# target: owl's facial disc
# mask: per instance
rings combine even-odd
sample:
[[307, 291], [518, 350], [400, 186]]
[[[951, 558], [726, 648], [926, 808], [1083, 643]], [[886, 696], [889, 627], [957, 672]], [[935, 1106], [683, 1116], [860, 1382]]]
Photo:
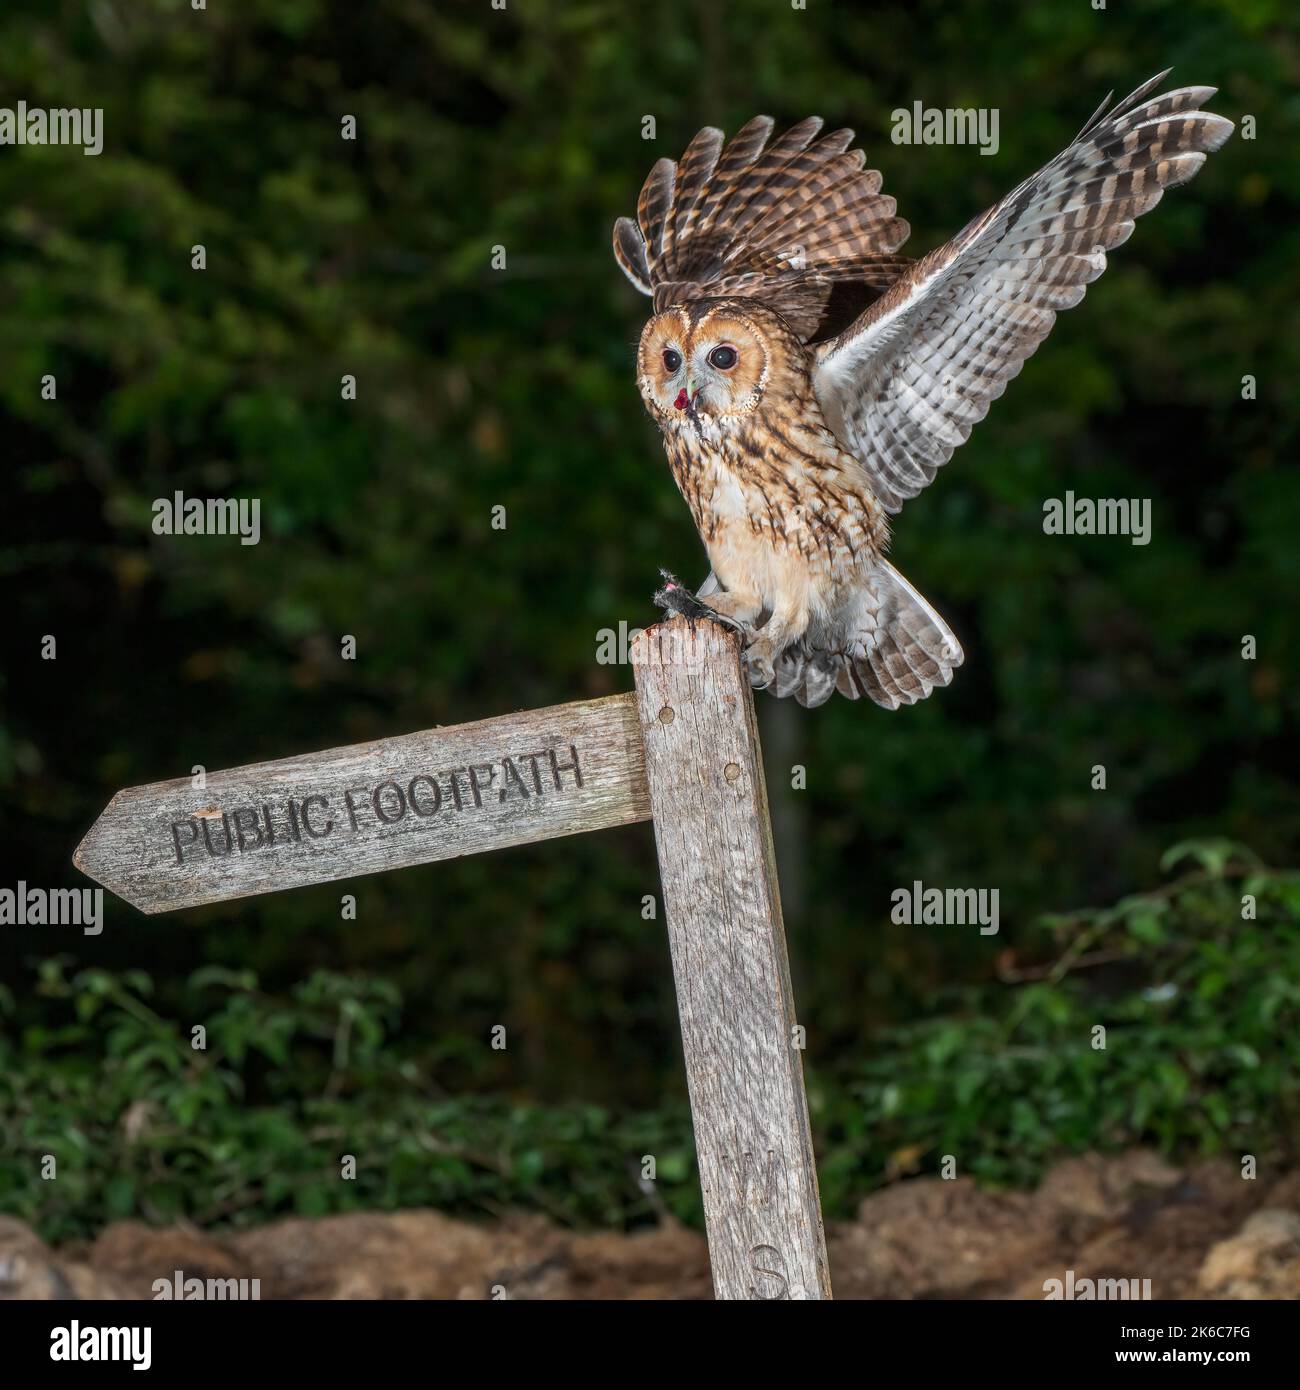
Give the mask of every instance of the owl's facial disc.
[[645, 402], [666, 428], [675, 429], [696, 424], [706, 417], [724, 418], [747, 413], [756, 406], [766, 381], [768, 361], [766, 348], [748, 319], [718, 306], [699, 313], [676, 307], [650, 320], [643, 333], [639, 351], [639, 384]]

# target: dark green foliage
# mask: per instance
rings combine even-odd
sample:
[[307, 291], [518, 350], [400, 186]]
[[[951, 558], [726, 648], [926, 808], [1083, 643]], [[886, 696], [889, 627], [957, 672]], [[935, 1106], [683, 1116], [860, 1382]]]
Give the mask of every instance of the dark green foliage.
[[[191, 1024], [162, 1019], [147, 1004], [152, 982], [141, 972], [81, 971], [69, 979], [63, 961], [49, 960], [38, 974], [50, 1021], [0, 1044], [0, 1115], [8, 1116], [0, 1208], [33, 1219], [52, 1240], [87, 1233], [117, 1217], [241, 1224], [283, 1214], [431, 1205], [475, 1215], [531, 1207], [567, 1224], [636, 1224], [663, 1208], [698, 1222], [699, 1204], [688, 1115], [681, 1104], [644, 1112], [570, 1103], [546, 1108], [505, 1097], [449, 1096], [436, 1088], [437, 1058], [418, 1060], [395, 1042], [400, 1002], [392, 985], [320, 971], [282, 1001], [261, 995], [251, 974], [207, 967], [189, 979], [187, 1019], [204, 1018], [206, 1051], [191, 1048]], [[1167, 858], [1179, 874], [1165, 889], [1125, 899], [1114, 908], [1045, 920], [1047, 962], [1020, 967], [1033, 983], [962, 990], [960, 1000], [936, 1000], [924, 1021], [884, 1030], [867, 1041], [859, 1064], [811, 1052], [809, 1094], [826, 1214], [845, 1216], [865, 1191], [891, 1176], [936, 1170], [944, 1154], [958, 1155], [959, 1169], [994, 1183], [1032, 1183], [1052, 1158], [1081, 1150], [1151, 1144], [1173, 1155], [1253, 1152], [1265, 1173], [1295, 1158], [1300, 1121], [1300, 876], [1273, 873], [1235, 846], [1214, 842], [1180, 847]], [[653, 1197], [637, 1182], [645, 1154], [657, 1160]], [[39, 1160], [49, 1152], [58, 1156], [58, 1181], [42, 1181]], [[340, 1160], [357, 1155], [356, 1181], [340, 1181]], [[1255, 920], [1243, 920], [1243, 893], [1255, 897]], [[1096, 1027], [1106, 1029], [1104, 1050], [1093, 1047]]]
[[943, 1154], [957, 1155], [960, 1170], [995, 1183], [1032, 1183], [1050, 1158], [1064, 1152], [1147, 1143], [1182, 1156], [1249, 1152], [1270, 1172], [1295, 1161], [1300, 1130], [1300, 876], [1268, 872], [1251, 853], [1225, 842], [1194, 842], [1170, 850], [1164, 865], [1180, 873], [1165, 889], [1124, 898], [1116, 907], [1042, 919], [1057, 958], [1050, 964], [1007, 973], [1033, 982], [1000, 989], [958, 990], [959, 1007], [947, 1002], [933, 1017], [889, 1031], [884, 1046], [869, 1046], [842, 1103], [830, 1108], [823, 1187], [850, 1192], [889, 1155], [891, 1170], [934, 1169]]

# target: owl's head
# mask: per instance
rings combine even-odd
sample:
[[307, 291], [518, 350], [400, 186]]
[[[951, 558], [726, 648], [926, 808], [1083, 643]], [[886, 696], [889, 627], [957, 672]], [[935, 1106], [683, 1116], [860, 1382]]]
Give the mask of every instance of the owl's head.
[[752, 413], [767, 396], [789, 387], [804, 352], [796, 337], [778, 314], [756, 303], [737, 299], [696, 300], [672, 307], [652, 318], [643, 329], [638, 352], [638, 386], [647, 408], [665, 429], [679, 429], [710, 420], [722, 428]]

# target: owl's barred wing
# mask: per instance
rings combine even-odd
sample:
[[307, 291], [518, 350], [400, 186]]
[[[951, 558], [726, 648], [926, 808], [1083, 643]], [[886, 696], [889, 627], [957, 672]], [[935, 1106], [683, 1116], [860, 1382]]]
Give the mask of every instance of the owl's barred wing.
[[1058, 310], [1074, 307], [1106, 266], [1106, 252], [1128, 238], [1135, 218], [1155, 206], [1166, 189], [1186, 182], [1234, 130], [1230, 120], [1197, 109], [1216, 89], [1192, 86], [1151, 97], [1168, 72], [1152, 78], [1110, 112], [1104, 104], [1065, 151], [947, 243], [921, 260], [840, 335], [817, 348], [813, 384], [830, 426], [866, 467], [879, 500], [892, 514], [929, 484], [1050, 331]]
[[665, 158], [657, 162], [641, 190], [636, 221], [622, 216], [614, 226], [615, 256], [634, 286], [654, 298], [656, 311], [701, 297], [753, 297], [783, 315], [803, 341], [808, 341], [822, 321], [834, 287], [844, 281], [883, 290], [911, 263], [897, 253], [910, 230], [895, 214], [895, 201], [882, 193], [880, 173], [866, 169], [863, 151], [849, 149], [854, 132], [841, 129], [817, 140], [823, 121], [814, 117], [801, 121], [769, 145], [774, 121], [762, 115], [749, 121], [724, 147], [721, 131], [705, 127], [691, 142], [679, 164]]

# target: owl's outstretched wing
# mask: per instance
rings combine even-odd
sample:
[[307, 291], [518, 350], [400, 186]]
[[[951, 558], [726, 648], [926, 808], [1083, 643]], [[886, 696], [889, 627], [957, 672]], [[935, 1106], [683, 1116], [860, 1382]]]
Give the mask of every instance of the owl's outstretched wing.
[[823, 321], [836, 285], [857, 285], [879, 290], [893, 282], [911, 261], [896, 254], [911, 229], [895, 213], [895, 201], [881, 192], [881, 174], [864, 168], [864, 152], [849, 149], [855, 134], [845, 128], [815, 140], [824, 122], [814, 116], [799, 123], [768, 145], [774, 123], [769, 116], [752, 118], [724, 147], [722, 131], [706, 127], [694, 137], [679, 164], [666, 158], [656, 162], [640, 193], [636, 221], [623, 216], [614, 224], [614, 254], [633, 285], [654, 298], [656, 312], [693, 299], [725, 296], [757, 299], [783, 315], [803, 341], [808, 341]]
[[813, 385], [828, 422], [868, 471], [875, 493], [888, 511], [894, 512], [929, 484], [1052, 328], [1058, 310], [1074, 307], [1106, 266], [1106, 252], [1128, 238], [1135, 218], [1155, 206], [1164, 190], [1187, 181], [1235, 129], [1229, 120], [1197, 109], [1216, 89], [1192, 86], [1151, 97], [1168, 72], [1147, 81], [1111, 111], [1106, 101], [1067, 149], [943, 246], [920, 260], [841, 334], [816, 348]]

